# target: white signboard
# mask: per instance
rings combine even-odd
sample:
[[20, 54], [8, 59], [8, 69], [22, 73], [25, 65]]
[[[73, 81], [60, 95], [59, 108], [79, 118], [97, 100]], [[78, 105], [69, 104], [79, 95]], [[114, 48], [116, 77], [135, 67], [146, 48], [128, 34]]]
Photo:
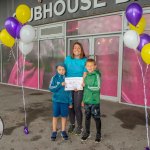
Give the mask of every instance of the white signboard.
[[83, 81], [83, 77], [67, 77], [69, 78], [65, 78], [65, 89], [66, 91], [71, 90], [75, 90], [75, 89], [79, 90], [83, 90], [83, 86], [82, 85]]

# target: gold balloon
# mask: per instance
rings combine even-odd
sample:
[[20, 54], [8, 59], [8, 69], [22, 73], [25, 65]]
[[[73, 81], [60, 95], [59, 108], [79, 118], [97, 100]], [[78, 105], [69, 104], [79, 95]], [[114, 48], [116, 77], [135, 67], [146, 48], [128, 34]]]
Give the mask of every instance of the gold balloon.
[[11, 48], [11, 46], [12, 48], [15, 42], [15, 39], [8, 33], [6, 29], [3, 29], [0, 33], [0, 40], [1, 40], [3, 44]]
[[16, 17], [20, 23], [21, 22], [22, 24], [26, 24], [24, 23], [28, 22], [29, 18], [30, 20], [31, 14], [31, 10], [27, 5], [23, 4], [22, 4], [18, 6], [16, 10]]
[[138, 34], [142, 34], [144, 32], [146, 25], [146, 21], [144, 17], [142, 17], [139, 22], [136, 26], [133, 26], [133, 25], [129, 23], [129, 26], [130, 30], [135, 30]]
[[150, 43], [145, 45], [144, 44], [144, 48], [143, 46], [141, 53], [141, 56], [143, 60], [146, 64], [150, 64]]
[[1, 39], [1, 31], [0, 33], [0, 41]]

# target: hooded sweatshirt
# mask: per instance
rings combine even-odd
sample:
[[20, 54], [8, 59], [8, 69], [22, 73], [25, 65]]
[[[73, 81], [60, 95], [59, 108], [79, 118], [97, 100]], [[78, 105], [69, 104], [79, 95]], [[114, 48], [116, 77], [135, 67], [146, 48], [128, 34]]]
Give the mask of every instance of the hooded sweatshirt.
[[86, 104], [99, 104], [100, 102], [100, 86], [101, 82], [100, 79], [101, 75], [99, 71], [100, 70], [96, 70], [91, 73], [87, 73], [87, 74], [84, 80], [85, 85], [84, 88], [83, 102]]
[[[52, 100], [53, 102], [68, 103], [68, 105], [72, 105], [72, 98], [71, 91], [66, 91], [64, 90], [64, 86], [62, 86], [62, 82], [64, 82], [65, 76], [66, 75], [61, 75], [57, 72], [55, 76], [53, 76], [50, 82], [49, 86], [49, 90], [53, 93]], [[63, 66], [63, 67], [65, 66], [60, 64], [55, 67], [59, 66]]]

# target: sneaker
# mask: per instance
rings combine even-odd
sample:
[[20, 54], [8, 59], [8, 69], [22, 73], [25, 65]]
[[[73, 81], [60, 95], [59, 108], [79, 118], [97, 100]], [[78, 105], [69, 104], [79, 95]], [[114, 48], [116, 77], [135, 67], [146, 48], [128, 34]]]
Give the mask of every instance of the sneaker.
[[78, 126], [75, 130], [75, 135], [80, 135], [82, 133], [83, 129], [82, 128]]
[[73, 133], [75, 126], [74, 124], [70, 124], [69, 126], [68, 133]]
[[85, 132], [81, 138], [81, 141], [86, 141], [89, 137], [90, 139], [90, 134], [86, 132]]
[[101, 140], [101, 134], [98, 133], [96, 134], [95, 143], [99, 143]]
[[63, 131], [61, 132], [61, 136], [62, 136], [64, 140], [68, 140], [68, 136], [66, 132], [67, 131]]
[[57, 136], [57, 132], [52, 132], [51, 139], [53, 141], [55, 141]]

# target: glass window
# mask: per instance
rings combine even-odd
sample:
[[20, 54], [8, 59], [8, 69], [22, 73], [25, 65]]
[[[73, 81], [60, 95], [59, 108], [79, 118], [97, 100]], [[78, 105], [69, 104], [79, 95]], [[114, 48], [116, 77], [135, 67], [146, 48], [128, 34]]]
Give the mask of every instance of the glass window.
[[106, 37], [96, 38], [94, 44], [95, 54], [97, 66], [98, 68], [101, 72], [102, 76], [101, 81], [102, 81], [101, 90], [101, 94], [103, 95], [112, 96], [116, 97], [117, 96], [117, 92], [118, 76], [118, 63], [119, 45], [119, 37], [115, 36], [113, 38], [113, 36], [111, 37]]
[[40, 76], [40, 83], [43, 83], [40, 86], [40, 88], [48, 90], [49, 83], [51, 78], [56, 72], [55, 65], [59, 62], [63, 62], [65, 57], [65, 46], [64, 39], [53, 39], [49, 40], [46, 40], [40, 41], [40, 71], [39, 72]]
[[[9, 74], [8, 83], [11, 84], [17, 85], [34, 88], [38, 88], [38, 42], [34, 42], [34, 45], [32, 51], [28, 54], [26, 56], [24, 60], [24, 57], [20, 51], [18, 53], [18, 59], [17, 56], [17, 50], [15, 50], [15, 59], [13, 56], [13, 63], [9, 62], [10, 65], [12, 66], [9, 72], [10, 76]], [[23, 72], [23, 68], [24, 70], [24, 75]]]
[[[23, 84], [24, 86], [34, 88], [38, 88], [38, 69], [39, 71], [38, 66], [38, 43], [37, 41], [33, 41], [34, 45], [32, 51], [28, 54], [26, 56], [24, 61], [24, 57], [20, 51], [19, 50], [18, 59], [18, 84], [21, 85]], [[23, 73], [23, 65], [24, 67], [24, 76]]]
[[149, 30], [150, 30], [150, 21], [149, 17], [150, 19], [150, 14], [144, 14], [143, 17], [145, 18], [146, 22], [146, 29]]
[[[135, 50], [124, 47], [123, 55], [123, 59], [122, 82], [122, 90], [121, 97], [122, 95], [121, 101], [125, 103], [133, 104], [138, 105], [144, 105], [144, 100], [145, 96], [147, 97], [147, 99], [150, 99], [150, 96], [149, 91], [150, 87], [148, 83], [150, 82], [150, 78], [148, 75], [150, 72], [150, 70], [148, 66], [144, 63], [142, 59], [139, 51], [135, 51]], [[143, 14], [144, 19], [145, 17], [146, 23], [146, 30], [143, 32], [145, 33], [149, 35], [150, 35], [150, 19], [149, 21], [150, 14]], [[145, 80], [145, 83], [146, 95], [145, 95], [144, 94], [144, 84], [143, 80]], [[148, 101], [147, 100], [147, 105], [150, 106], [150, 102]], [[143, 72], [144, 76], [142, 76], [142, 72]], [[142, 71], [141, 73], [141, 69], [142, 67]]]
[[107, 16], [94, 18], [90, 19], [80, 20], [72, 21], [67, 23], [67, 34], [68, 36], [73, 35], [77, 35], [90, 34], [94, 34], [103, 33], [112, 32], [121, 31], [122, 27], [122, 16], [118, 15], [114, 15], [112, 16]]
[[[124, 47], [123, 60], [123, 68], [122, 85], [122, 102], [139, 105], [144, 105], [144, 98], [146, 95], [147, 97], [147, 99], [150, 99], [150, 91], [149, 93], [150, 85], [149, 87], [150, 78], [149, 73], [150, 75], [150, 68], [143, 62], [141, 57], [140, 52]], [[144, 97], [144, 87], [143, 79], [145, 79], [145, 82], [146, 94]], [[148, 106], [150, 106], [150, 101], [147, 101]], [[143, 71], [144, 76], [143, 78], [142, 73]], [[141, 73], [141, 69], [142, 67], [142, 71]], [[147, 72], [146, 70], [147, 67]]]
[[15, 75], [17, 74], [17, 69], [13, 69], [15, 65], [17, 58], [17, 45], [14, 46], [13, 49], [10, 48], [4, 45], [2, 45], [2, 82], [4, 83], [8, 83], [16, 85], [17, 83], [17, 76], [16, 76], [15, 76], [15, 80], [12, 81], [14, 82], [10, 82], [12, 77], [12, 73], [13, 71]]

